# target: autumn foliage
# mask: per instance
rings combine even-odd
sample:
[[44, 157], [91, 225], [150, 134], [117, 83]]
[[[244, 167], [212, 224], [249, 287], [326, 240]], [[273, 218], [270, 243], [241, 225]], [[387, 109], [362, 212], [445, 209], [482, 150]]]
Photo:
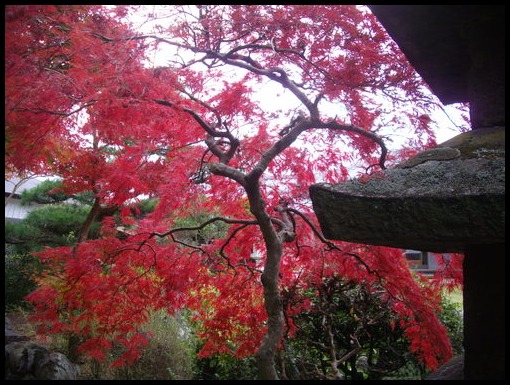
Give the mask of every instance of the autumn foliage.
[[[383, 175], [384, 168], [399, 158], [389, 145], [393, 139], [412, 128], [412, 134], [401, 146], [411, 151], [436, 143], [427, 114], [432, 105], [427, 89], [372, 15], [352, 5], [292, 6], [168, 6], [173, 22], [163, 22], [151, 32], [134, 31], [120, 19], [130, 11], [124, 6], [109, 8], [92, 5], [52, 6], [6, 6], [6, 103], [6, 173], [41, 173], [61, 176], [67, 194], [93, 191], [96, 200], [75, 247], [49, 248], [38, 254], [47, 265], [38, 290], [29, 297], [46, 332], [80, 335], [82, 351], [101, 361], [114, 344], [124, 346], [125, 353], [116, 365], [134, 363], [149, 336], [137, 332], [153, 309], [189, 309], [200, 324], [199, 333], [205, 342], [201, 356], [222, 352], [241, 357], [273, 351], [285, 333], [294, 333], [292, 317], [310, 305], [299, 292], [317, 287], [323, 278], [337, 275], [358, 282], [376, 282], [384, 287], [386, 300], [398, 314], [414, 351], [431, 370], [452, 355], [448, 337], [437, 317], [441, 287], [421, 284], [413, 278], [400, 251], [388, 248], [327, 241], [322, 236], [307, 193], [312, 182], [343, 182], [361, 169]], [[159, 199], [154, 211], [142, 217], [131, 207], [143, 197]], [[188, 235], [218, 224], [226, 225], [227, 231], [204, 240]], [[282, 307], [280, 293], [292, 289], [296, 294], [292, 306]], [[101, 237], [91, 240], [88, 233], [91, 221], [101, 221]], [[167, 65], [146, 64], [164, 47]], [[205, 212], [200, 222], [182, 226], [182, 220]], [[114, 208], [119, 215], [105, 215]]]

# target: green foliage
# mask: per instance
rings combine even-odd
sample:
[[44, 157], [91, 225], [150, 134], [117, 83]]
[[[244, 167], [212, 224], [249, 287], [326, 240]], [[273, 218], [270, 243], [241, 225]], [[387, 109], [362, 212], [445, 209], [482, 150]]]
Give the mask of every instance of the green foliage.
[[72, 198], [73, 200], [83, 205], [92, 205], [95, 198], [94, 193], [91, 191], [86, 191], [81, 193], [73, 195]]
[[147, 199], [140, 201], [137, 205], [138, 210], [139, 208], [140, 214], [140, 215], [144, 215], [153, 212], [155, 208], [159, 201], [159, 200], [155, 198], [153, 199]]
[[22, 191], [21, 195], [21, 200], [22, 204], [28, 204], [33, 202], [41, 204], [46, 204], [63, 202], [70, 197], [60, 190], [62, 185], [61, 181], [55, 180], [45, 180], [35, 187], [28, 190]]
[[[370, 380], [379, 380], [396, 372], [407, 365], [411, 376], [420, 377], [420, 367], [410, 350], [410, 346], [394, 312], [377, 293], [375, 288], [333, 277], [323, 281], [316, 294], [308, 293], [313, 304], [310, 310], [301, 313], [294, 317], [297, 328], [296, 337], [286, 339], [285, 376], [290, 379], [322, 380], [327, 379]], [[337, 372], [333, 368], [332, 362], [352, 353], [351, 357], [339, 362]], [[279, 369], [283, 372], [283, 367]]]
[[[199, 245], [209, 243], [212, 239], [225, 237], [228, 229], [228, 225], [221, 221], [216, 221], [198, 230], [186, 230], [178, 233], [178, 237], [187, 241], [195, 243]], [[176, 227], [186, 228], [189, 227], [195, 227], [200, 225], [214, 217], [214, 214], [201, 211], [198, 212], [185, 218], [176, 219], [174, 223]]]
[[36, 258], [28, 254], [12, 254], [6, 253], [5, 258], [4, 283], [5, 287], [5, 308], [9, 309], [17, 307], [26, 308], [28, 304], [24, 300], [25, 296], [35, 289], [36, 284], [32, 278], [33, 273], [40, 270], [41, 266]]
[[69, 234], [69, 232], [79, 230], [86, 218], [91, 208], [87, 206], [80, 206], [69, 204], [61, 204], [59, 205], [50, 205], [42, 207], [29, 213], [25, 220], [25, 222], [44, 231], [62, 235]]
[[93, 193], [90, 191], [77, 194], [72, 196], [64, 193], [62, 187], [62, 182], [59, 180], [45, 180], [35, 187], [31, 189], [22, 191], [20, 195], [22, 204], [36, 203], [43, 204], [47, 204], [60, 203], [72, 198], [75, 201], [85, 205], [92, 204], [94, 197]]
[[198, 370], [195, 380], [256, 380], [258, 376], [257, 371], [257, 367], [255, 357], [247, 357], [242, 359], [238, 359], [232, 356], [224, 354], [218, 354], [204, 358], [198, 358], [197, 364]]
[[444, 295], [441, 304], [442, 310], [439, 315], [439, 318], [441, 322], [447, 329], [454, 355], [458, 355], [464, 353], [463, 340], [463, 306], [459, 303], [453, 301]]
[[423, 380], [428, 372], [425, 368], [419, 365], [415, 359], [414, 359], [407, 362], [402, 366], [398, 369], [393, 372], [389, 375], [384, 376], [383, 380], [395, 380], [399, 381], [406, 380]]
[[[46, 246], [58, 246], [73, 245], [76, 241], [80, 229], [90, 209], [90, 206], [80, 206], [62, 203], [43, 206], [29, 213], [25, 219], [19, 222], [5, 221], [5, 246], [6, 250], [5, 265], [5, 301], [7, 306], [24, 306], [23, 298], [37, 287], [33, 279], [34, 274], [39, 272], [43, 267], [31, 253], [42, 249]], [[96, 234], [100, 230], [96, 224], [91, 234]]]
[[[373, 287], [344, 281], [338, 278], [325, 279], [317, 291], [312, 290], [307, 294], [313, 303], [313, 308], [294, 317], [297, 327], [297, 332], [293, 338], [287, 337], [285, 343], [285, 359], [280, 361], [280, 370], [282, 378], [295, 379], [328, 379], [336, 378], [332, 368], [332, 349], [336, 354], [336, 359], [352, 351], [354, 336], [360, 344], [360, 349], [350, 358], [339, 364], [340, 378], [351, 380], [421, 380], [427, 375], [427, 371], [410, 351], [410, 345], [399, 325], [396, 315], [385, 303]], [[440, 320], [447, 330], [455, 355], [463, 353], [463, 324], [462, 305], [453, 301], [446, 294], [441, 301], [442, 309], [438, 315]]]
[[25, 254], [37, 249], [38, 242], [36, 240], [34, 235], [36, 234], [38, 230], [24, 221], [16, 222], [6, 221], [5, 224], [5, 232], [4, 230], [5, 238], [6, 254]]
[[[352, 358], [339, 365], [343, 378], [353, 380], [421, 380], [426, 376], [427, 372], [410, 350], [410, 346], [392, 310], [386, 307], [382, 298], [365, 286], [334, 279], [325, 280], [316, 297], [311, 291], [308, 295], [313, 299], [314, 305], [310, 311], [304, 312], [295, 317], [298, 328], [297, 335], [285, 341], [285, 350], [281, 353], [278, 367], [283, 378], [294, 380], [322, 380], [333, 377], [331, 370], [331, 357], [328, 348], [328, 336], [327, 328], [331, 326], [337, 352], [343, 354], [352, 350], [351, 336], [358, 330], [358, 340], [362, 347]], [[257, 380], [256, 362], [254, 357], [239, 359], [225, 354], [202, 358], [198, 358], [196, 380]], [[447, 328], [454, 348], [454, 354], [462, 353], [462, 315], [461, 306], [444, 298], [440, 319]]]
[[130, 367], [112, 368], [107, 366], [122, 354], [122, 349], [118, 347], [105, 363], [91, 362], [91, 375], [95, 378], [118, 380], [191, 380], [196, 372], [196, 341], [184, 313], [171, 316], [166, 312], [162, 310], [152, 314], [148, 323], [144, 325], [143, 329], [147, 334], [152, 336], [148, 346], [144, 348], [140, 360]]
[[[40, 251], [44, 246], [55, 246], [74, 245], [81, 227], [85, 220], [90, 210], [90, 206], [82, 206], [62, 203], [60, 204], [47, 205], [30, 212], [25, 219], [20, 222], [6, 224], [5, 234], [7, 243], [14, 243], [20, 252]], [[95, 224], [91, 232], [92, 237], [98, 234], [99, 228], [99, 224]]]

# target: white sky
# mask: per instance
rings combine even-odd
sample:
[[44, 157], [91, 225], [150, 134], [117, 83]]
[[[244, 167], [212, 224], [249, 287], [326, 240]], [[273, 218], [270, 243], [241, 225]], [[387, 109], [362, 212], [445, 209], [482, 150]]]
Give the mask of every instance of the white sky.
[[[444, 107], [444, 111], [439, 107], [436, 112], [431, 115], [432, 120], [437, 123], [435, 131], [437, 143], [441, 143], [457, 135], [461, 132], [459, 127], [465, 127], [465, 123], [462, 118], [457, 105], [453, 104]], [[283, 104], [281, 99], [290, 94], [289, 92], [285, 93], [282, 87], [278, 84], [268, 81], [263, 87], [259, 87], [260, 92], [258, 96], [254, 96], [260, 100], [260, 107], [265, 111], [271, 112], [282, 106], [294, 105], [299, 108], [301, 106], [294, 96], [290, 96]], [[169, 58], [173, 56], [175, 52], [171, 52], [171, 48], [167, 45], [161, 45], [158, 52], [154, 52], [152, 56], [153, 62], [155, 66], [167, 66], [169, 63]], [[172, 9], [167, 5], [161, 6], [149, 5], [144, 8], [144, 13], [151, 12], [159, 17], [154, 22], [163, 24], [169, 22], [165, 15], [169, 15]], [[152, 26], [154, 23], [141, 16], [134, 15], [128, 19], [136, 29], [144, 33], [152, 32]], [[386, 144], [391, 148], [398, 148], [398, 136], [393, 136], [394, 142]], [[402, 133], [402, 140], [404, 140], [405, 133]], [[287, 117], [284, 124], [289, 121]], [[409, 135], [413, 135], [412, 134], [410, 128]]]

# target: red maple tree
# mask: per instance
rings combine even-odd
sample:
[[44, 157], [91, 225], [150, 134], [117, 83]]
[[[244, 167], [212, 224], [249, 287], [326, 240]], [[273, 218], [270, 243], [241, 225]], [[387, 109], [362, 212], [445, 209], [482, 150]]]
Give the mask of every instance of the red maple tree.
[[[432, 369], [452, 355], [445, 329], [437, 319], [440, 288], [417, 284], [399, 250], [331, 241], [323, 238], [309, 200], [308, 187], [315, 182], [342, 182], [350, 176], [348, 166], [354, 162], [380, 174], [396, 157], [385, 145], [402, 128], [413, 130], [408, 143], [416, 150], [436, 143], [427, 114], [433, 102], [420, 78], [372, 15], [360, 7], [349, 5], [171, 6], [172, 24], [156, 26], [153, 33], [137, 33], [119, 20], [130, 11], [125, 6], [6, 6], [6, 172], [43, 172], [61, 176], [67, 193], [94, 192], [95, 201], [75, 247], [48, 249], [38, 254], [48, 264], [37, 290], [29, 296], [48, 332], [76, 334], [85, 338], [81, 348], [94, 358], [102, 359], [115, 342], [125, 345], [126, 351], [117, 364], [134, 362], [147, 338], [136, 332], [152, 310], [190, 308], [202, 322], [201, 337], [206, 341], [201, 355], [225, 352], [240, 357], [256, 353], [261, 379], [279, 378], [273, 361], [284, 333], [292, 333], [292, 326], [283, 319], [307, 307], [306, 301], [289, 309], [282, 306], [281, 290], [314, 287], [324, 277], [339, 275], [353, 281], [376, 282], [384, 286], [389, 304], [399, 313], [414, 352]], [[229, 227], [224, 235], [202, 242], [182, 236], [221, 223]], [[154, 211], [140, 219], [131, 208], [142, 196], [159, 199]], [[169, 47], [168, 66], [149, 67], [145, 64], [155, 48]], [[100, 218], [102, 227], [100, 239], [89, 239], [89, 227]], [[182, 227], [182, 219], [205, 212], [202, 223]], [[267, 89], [271, 96], [271, 110], [258, 91]], [[107, 214], [112, 208], [120, 210], [120, 223]], [[253, 258], [254, 252], [261, 252], [261, 259]]]

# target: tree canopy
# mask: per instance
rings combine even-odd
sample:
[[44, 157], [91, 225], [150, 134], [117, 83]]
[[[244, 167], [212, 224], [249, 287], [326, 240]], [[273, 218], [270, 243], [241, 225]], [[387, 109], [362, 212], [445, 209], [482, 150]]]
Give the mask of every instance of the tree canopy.
[[[437, 317], [441, 287], [421, 284], [412, 276], [400, 250], [325, 240], [321, 233], [308, 196], [309, 185], [316, 182], [338, 183], [353, 176], [352, 165], [360, 166], [366, 176], [383, 174], [386, 167], [436, 142], [430, 115], [438, 103], [372, 14], [354, 5], [166, 5], [168, 20], [155, 13], [144, 15], [154, 24], [151, 32], [135, 30], [124, 18], [134, 10], [126, 6], [66, 5], [26, 5], [5, 7], [6, 174], [44, 173], [61, 177], [63, 194], [93, 193], [94, 200], [75, 245], [48, 249], [37, 254], [50, 266], [39, 279], [39, 288], [29, 296], [48, 331], [83, 335], [82, 351], [100, 360], [115, 343], [126, 347], [118, 366], [135, 361], [147, 338], [138, 330], [152, 310], [189, 308], [202, 325], [200, 337], [205, 341], [201, 354], [227, 353], [239, 357], [256, 354], [261, 379], [278, 379], [274, 358], [284, 336], [296, 333], [292, 317], [311, 306], [304, 292], [320, 287], [325, 278], [337, 276], [384, 290], [383, 299], [395, 312], [414, 353], [431, 369], [452, 356], [447, 334]], [[148, 197], [158, 202], [150, 213], [138, 215], [136, 203]], [[100, 237], [90, 237], [91, 225], [100, 219]], [[152, 55], [164, 55], [165, 65], [150, 65]], [[296, 292], [292, 302], [282, 301], [282, 292]], [[389, 145], [396, 139], [402, 144], [395, 148]]]

